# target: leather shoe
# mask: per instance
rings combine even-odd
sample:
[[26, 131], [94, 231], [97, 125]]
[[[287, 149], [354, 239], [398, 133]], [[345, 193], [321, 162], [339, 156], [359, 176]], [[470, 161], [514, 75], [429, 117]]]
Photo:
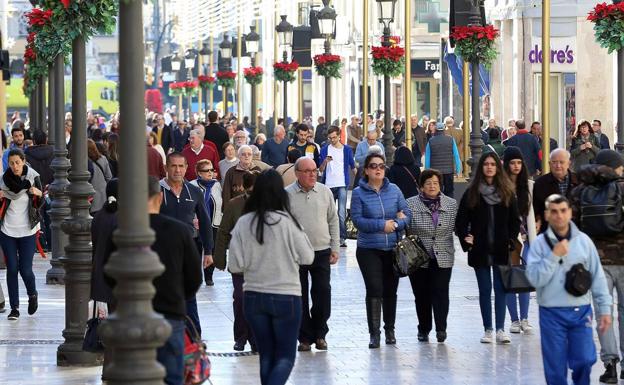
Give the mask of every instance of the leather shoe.
[[417, 336], [419, 342], [427, 342], [429, 341], [429, 337], [428, 334], [421, 333], [419, 332]]
[[320, 339], [317, 339], [315, 345], [316, 345], [316, 349], [321, 350], [327, 350], [328, 348], [328, 346], [326, 340], [322, 338], [318, 338]]
[[447, 335], [446, 331], [437, 331], [436, 334], [437, 341], [440, 343], [442, 343], [446, 340], [447, 336]]
[[236, 342], [233, 347], [234, 350], [237, 351], [244, 351], [245, 347], [245, 343], [243, 342]]
[[311, 351], [311, 347], [310, 343], [304, 342], [300, 342], [297, 349], [300, 352], [304, 352]]

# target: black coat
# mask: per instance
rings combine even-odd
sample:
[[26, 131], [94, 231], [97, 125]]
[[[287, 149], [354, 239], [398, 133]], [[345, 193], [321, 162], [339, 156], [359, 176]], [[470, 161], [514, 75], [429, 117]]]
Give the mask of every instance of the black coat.
[[397, 185], [402, 192], [405, 199], [407, 199], [418, 194], [418, 181], [420, 177], [420, 168], [416, 166], [414, 158], [411, 151], [406, 146], [400, 146], [395, 153], [395, 159], [393, 164], [388, 171], [387, 174], [389, 181]]
[[53, 150], [53, 146], [49, 145], [39, 145], [26, 148], [24, 152], [26, 160], [30, 167], [39, 173], [42, 184], [44, 188], [53, 181], [53, 171], [50, 166], [54, 156]]
[[[516, 198], [512, 198], [509, 207], [505, 207], [502, 203], [494, 206], [494, 223], [489, 223], [489, 212], [488, 205], [481, 196], [478, 206], [471, 209], [468, 205], [468, 189], [462, 197], [457, 215], [455, 231], [460, 241], [463, 250], [468, 252], [468, 265], [475, 268], [496, 265], [504, 265], [508, 264], [509, 253], [513, 248], [514, 242], [518, 236], [521, 222], [518, 210]], [[491, 250], [488, 245], [488, 226], [494, 226], [494, 244]], [[469, 234], [473, 234], [474, 242], [472, 246], [466, 243], [463, 239]], [[492, 262], [487, 256], [492, 255]]]
[[112, 239], [113, 232], [117, 227], [117, 215], [106, 210], [106, 208], [98, 211], [92, 221], [91, 227], [92, 245], [92, 257], [91, 290], [91, 299], [101, 302], [112, 304], [114, 300], [112, 289], [112, 283], [110, 278], [105, 276], [104, 271], [104, 267], [111, 255], [116, 249]]
[[[541, 226], [539, 233], [544, 232], [548, 226], [547, 222], [543, 220], [543, 216], [545, 209], [545, 202], [548, 197], [553, 194], [560, 194], [558, 182], [551, 172], [541, 176], [536, 180], [533, 189], [533, 208], [536, 221], [541, 219]], [[572, 189], [578, 185], [577, 175], [569, 170], [570, 180], [565, 196], [569, 199]]]
[[229, 137], [225, 129], [218, 124], [213, 122], [208, 125], [205, 130], [205, 135], [204, 139], [210, 141], [216, 145], [219, 155], [219, 159], [225, 159], [223, 148], [224, 144], [229, 141]]

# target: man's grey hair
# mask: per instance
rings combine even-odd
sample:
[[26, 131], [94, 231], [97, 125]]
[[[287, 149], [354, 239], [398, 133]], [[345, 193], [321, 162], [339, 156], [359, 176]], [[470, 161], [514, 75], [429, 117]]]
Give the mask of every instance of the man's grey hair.
[[313, 160], [305, 156], [301, 156], [303, 157], [300, 157], [295, 161], [294, 166], [295, 171], [299, 171], [300, 169], [300, 163], [301, 163], [307, 159], [313, 161]]
[[189, 136], [199, 136], [201, 139], [201, 130], [199, 129], [194, 129], [190, 131]]
[[565, 154], [567, 160], [569, 161], [571, 158], [571, 154], [565, 149], [561, 148], [557, 148], [550, 153], [549, 160], [553, 160], [554, 156], [558, 155], [559, 154]]
[[253, 149], [248, 145], [242, 145], [238, 148], [237, 152], [237, 156], [238, 154], [239, 158], [243, 150], [250, 150], [252, 153], [253, 155]]
[[284, 131], [285, 133], [285, 127], [282, 125], [277, 125], [275, 128], [275, 130], [274, 135], [278, 133], [280, 131]]

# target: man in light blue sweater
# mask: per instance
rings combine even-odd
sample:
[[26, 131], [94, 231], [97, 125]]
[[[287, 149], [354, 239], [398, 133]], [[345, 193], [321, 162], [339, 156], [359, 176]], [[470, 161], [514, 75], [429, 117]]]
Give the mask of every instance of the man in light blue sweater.
[[[546, 383], [550, 385], [567, 385], [568, 366], [572, 371], [572, 377], [575, 385], [589, 385], [591, 368], [596, 361], [596, 349], [593, 341], [591, 300], [593, 296], [597, 309], [599, 332], [604, 333], [611, 324], [611, 314], [612, 298], [608, 290], [605, 276], [596, 248], [590, 238], [579, 230], [571, 220], [572, 214], [569, 201], [561, 195], [551, 195], [546, 201], [545, 219], [549, 222], [548, 230], [541, 234], [531, 246], [526, 269], [526, 276], [537, 291], [537, 301], [540, 306], [539, 310], [542, 352]], [[572, 295], [565, 289], [566, 275], [575, 264], [582, 264], [592, 277], [591, 289], [581, 296]]]

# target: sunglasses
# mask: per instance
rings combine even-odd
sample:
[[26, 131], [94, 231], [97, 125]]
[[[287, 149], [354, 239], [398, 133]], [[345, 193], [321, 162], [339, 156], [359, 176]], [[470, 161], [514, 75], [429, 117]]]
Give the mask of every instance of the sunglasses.
[[211, 168], [211, 169], [198, 170], [200, 171], [198, 172], [214, 172], [215, 170]]
[[370, 163], [368, 166], [369, 169], [374, 169], [372, 170], [380, 169], [384, 169], [385, 165], [385, 163]]

